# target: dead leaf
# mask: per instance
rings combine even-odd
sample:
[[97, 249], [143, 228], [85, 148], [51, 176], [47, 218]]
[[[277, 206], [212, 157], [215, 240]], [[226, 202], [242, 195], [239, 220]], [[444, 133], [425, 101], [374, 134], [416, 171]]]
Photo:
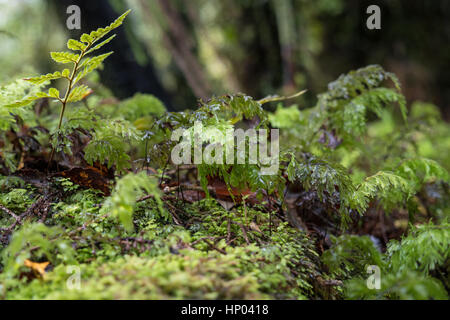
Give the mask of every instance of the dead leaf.
[[262, 233], [262, 232], [259, 227], [255, 222], [251, 222], [249, 225], [250, 229], [251, 229], [260, 233]]
[[84, 168], [82, 167], [76, 167], [56, 173], [55, 176], [61, 176], [69, 179], [73, 182], [81, 186], [88, 188], [96, 189], [102, 191], [106, 197], [110, 195], [109, 179], [104, 175], [107, 173], [102, 170], [98, 169], [94, 167], [89, 166]]
[[42, 263], [30, 261], [31, 260], [26, 259], [24, 262], [24, 264], [25, 266], [30, 268], [35, 272], [39, 274], [40, 276], [44, 277], [46, 268], [49, 264], [51, 262], [42, 262]]
[[226, 201], [233, 201], [240, 202], [242, 201], [242, 197], [247, 195], [250, 197], [256, 194], [247, 188], [241, 189], [233, 187], [229, 188], [225, 182], [221, 179], [217, 177], [213, 177], [207, 176], [208, 186], [213, 188], [215, 193], [216, 199], [220, 199]]
[[235, 205], [235, 203], [231, 201], [227, 201], [219, 199], [216, 199], [216, 200], [224, 209], [228, 211], [234, 207]]

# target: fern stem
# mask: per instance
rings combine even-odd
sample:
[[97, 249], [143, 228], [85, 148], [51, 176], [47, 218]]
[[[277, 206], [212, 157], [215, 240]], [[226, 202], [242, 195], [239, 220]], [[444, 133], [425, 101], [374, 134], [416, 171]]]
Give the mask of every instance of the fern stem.
[[[58, 126], [57, 129], [58, 133], [58, 135], [61, 128], [64, 114], [67, 102], [73, 87], [73, 83], [75, 76], [78, 71], [78, 67], [81, 60], [85, 55], [88, 50], [90, 49], [91, 45], [92, 44], [88, 44], [85, 49], [81, 52], [78, 58], [74, 63], [74, 67], [71, 75], [68, 79], [68, 84], [66, 92], [64, 98], [61, 102], [62, 106], [60, 114]], [[55, 150], [55, 146], [52, 146], [52, 149], [50, 157], [48, 162], [48, 166], [47, 170], [49, 168], [53, 159]]]

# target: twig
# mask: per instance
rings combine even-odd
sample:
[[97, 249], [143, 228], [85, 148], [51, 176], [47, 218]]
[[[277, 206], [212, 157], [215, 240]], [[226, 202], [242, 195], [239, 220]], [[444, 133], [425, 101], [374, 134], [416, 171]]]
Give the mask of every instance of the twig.
[[183, 191], [181, 190], [180, 179], [179, 167], [177, 167], [177, 174], [178, 186], [178, 190], [179, 194], [181, 191], [181, 194], [183, 202], [185, 202], [184, 197]]
[[164, 179], [164, 175], [169, 162], [169, 159], [171, 158], [168, 158], [164, 166], [161, 177], [159, 184], [159, 186], [160, 188]]
[[216, 240], [220, 240], [226, 237], [223, 236], [219, 237], [205, 236], [207, 237], [203, 237], [196, 240], [190, 243], [190, 247], [191, 246], [198, 244], [200, 242], [206, 240], [204, 239], [214, 240], [212, 241], [216, 242]]
[[227, 233], [227, 242], [229, 242], [231, 238], [231, 220], [229, 216], [228, 218]]
[[[181, 222], [181, 220], [177, 215], [176, 213], [169, 210], [169, 214], [170, 212], [175, 223], [179, 225], [184, 225]], [[168, 202], [165, 202], [165, 204], [169, 207], [170, 207], [176, 211], [177, 208]]]
[[215, 244], [211, 243], [208, 239], [204, 239], [204, 242], [208, 244], [211, 248], [223, 254], [226, 254], [226, 251], [222, 249], [215, 246]]
[[18, 216], [13, 212], [11, 210], [0, 204], [0, 209], [1, 209], [13, 217], [16, 221], [20, 221], [20, 217]]
[[[181, 188], [185, 190], [202, 191], [204, 191], [202, 187], [193, 185], [178, 185], [180, 186], [170, 187], [165, 187], [162, 191], [166, 194], [174, 192]], [[148, 199], [154, 198], [154, 195], [149, 194], [142, 197], [137, 200], [137, 202], [141, 202], [144, 201]], [[208, 191], [214, 193], [215, 189], [212, 187], [208, 187]], [[167, 195], [162, 197], [164, 199], [170, 199], [170, 196]], [[185, 199], [186, 202], [191, 202], [187, 200], [189, 199]]]
[[245, 226], [244, 225], [240, 223], [235, 221], [230, 221], [233, 223], [238, 225], [238, 227], [239, 225], [243, 234], [243, 236], [245, 240], [248, 245], [250, 244], [250, 242], [248, 238], [247, 233], [245, 229]]
[[[191, 247], [200, 242], [203, 241], [208, 244], [211, 248], [223, 254], [226, 254], [226, 251], [220, 248], [216, 247], [215, 243], [219, 240], [223, 239], [225, 237], [204, 237], [196, 240], [191, 243], [190, 246]], [[214, 241], [214, 243], [211, 243], [210, 240]]]

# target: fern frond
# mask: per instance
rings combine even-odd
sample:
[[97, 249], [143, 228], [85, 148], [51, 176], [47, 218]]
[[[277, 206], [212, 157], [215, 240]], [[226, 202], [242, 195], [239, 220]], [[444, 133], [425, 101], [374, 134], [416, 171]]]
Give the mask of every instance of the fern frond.
[[[387, 252], [383, 255], [369, 247], [361, 251], [357, 244], [365, 241], [355, 236], [341, 236], [329, 250], [324, 253], [323, 260], [333, 271], [346, 278], [351, 277], [353, 278], [345, 282], [345, 292], [347, 297], [353, 299], [448, 299], [448, 293], [445, 288], [449, 285], [447, 274], [448, 269], [450, 238], [450, 226], [447, 221], [440, 225], [435, 225], [431, 223], [414, 227], [408, 236], [399, 241], [391, 240], [388, 244]], [[361, 262], [378, 266], [381, 270], [381, 286], [380, 290], [368, 289], [366, 281], [367, 275], [364, 269], [356, 267], [361, 266]]]
[[404, 120], [406, 121], [406, 115], [407, 111], [406, 106], [406, 101], [403, 95], [391, 89], [385, 88], [376, 88], [365, 92], [353, 99], [340, 110], [336, 114], [335, 118], [332, 118], [332, 127], [342, 130], [346, 133], [355, 136], [364, 133], [366, 126], [366, 115], [368, 110], [374, 112], [381, 119], [384, 106], [390, 103], [398, 103]]
[[312, 189], [318, 192], [319, 198], [322, 199], [325, 191], [330, 195], [338, 191], [346, 200], [353, 191], [353, 185], [349, 176], [347, 173], [345, 168], [336, 163], [321, 159], [311, 159], [297, 165], [296, 177], [306, 190], [310, 190]]
[[153, 195], [158, 207], [158, 209], [163, 216], [168, 217], [164, 212], [160, 195], [160, 191], [158, 187], [158, 183], [156, 179], [148, 176], [144, 171], [137, 174], [130, 173], [118, 180], [112, 194], [105, 202], [102, 208], [103, 213], [111, 214], [113, 217], [117, 217], [127, 231], [133, 231], [133, 214], [137, 199], [145, 193], [148, 194]]
[[[337, 80], [329, 84], [328, 91], [320, 95], [318, 103], [316, 107], [316, 112], [320, 112], [322, 117], [316, 118], [329, 130], [334, 130], [346, 140], [351, 141], [356, 138], [366, 130], [366, 116], [368, 111], [372, 111], [380, 118], [384, 107], [396, 103], [399, 107], [404, 120], [406, 120], [406, 101], [400, 90], [400, 86], [396, 77], [392, 74], [383, 70], [380, 66], [372, 65], [340, 76]], [[391, 89], [382, 87], [383, 82], [390, 79], [394, 84], [396, 89]]]
[[394, 74], [387, 72], [379, 65], [371, 65], [369, 66], [352, 71], [345, 75], [341, 75], [338, 79], [332, 82], [328, 86], [328, 92], [320, 96], [328, 102], [336, 103], [340, 100], [347, 100], [355, 97], [365, 92], [378, 87], [386, 80], [392, 80], [397, 90], [400, 91], [400, 85], [398, 79]]
[[398, 271], [404, 271], [409, 269], [416, 270], [420, 270], [424, 275], [428, 275], [430, 271], [440, 267], [445, 269], [445, 264], [449, 262], [450, 254], [450, 224], [445, 221], [439, 225], [435, 225], [431, 223], [417, 226], [412, 229], [409, 235], [401, 240], [401, 242], [395, 241], [390, 241], [387, 253], [390, 259], [390, 269]]
[[379, 171], [378, 173], [367, 178], [357, 186], [353, 198], [353, 202], [352, 204], [358, 211], [361, 215], [368, 207], [370, 201], [376, 198], [381, 199], [387, 209], [392, 203], [398, 203], [406, 201], [413, 193], [413, 189], [407, 180], [400, 176], [390, 172]]
[[4, 106], [6, 108], [13, 109], [26, 106], [39, 99], [46, 98], [52, 98], [57, 99], [59, 102], [61, 99], [59, 95], [59, 91], [55, 88], [49, 88], [48, 92], [37, 92], [33, 95], [27, 97], [23, 99]]
[[425, 183], [439, 179], [445, 182], [450, 182], [450, 176], [447, 170], [440, 165], [436, 161], [429, 159], [424, 158], [420, 159], [411, 159], [403, 161], [400, 165], [396, 170], [397, 174], [409, 180], [415, 184], [416, 189]]
[[96, 161], [104, 162], [107, 161], [109, 167], [115, 165], [118, 172], [121, 172], [125, 169], [130, 167], [130, 158], [127, 152], [128, 145], [126, 141], [137, 140], [141, 140], [141, 134], [135, 129], [133, 125], [126, 121], [114, 120], [116, 121], [107, 121], [99, 123], [96, 128], [91, 140], [84, 150], [86, 161], [91, 164]]
[[327, 265], [331, 272], [339, 275], [343, 277], [358, 276], [366, 273], [366, 267], [369, 265], [376, 265], [383, 269], [385, 264], [381, 252], [377, 249], [372, 241], [368, 236], [343, 235], [338, 237], [333, 237], [332, 241], [333, 243], [332, 247], [322, 255], [322, 261]]
[[98, 120], [93, 111], [86, 108], [87, 107], [79, 106], [81, 107], [71, 110], [69, 110], [67, 115], [67, 120], [63, 122], [61, 129], [62, 135], [67, 135], [71, 133], [77, 129], [81, 129], [89, 131], [94, 130], [98, 125]]
[[108, 43], [115, 38], [116, 34], [113, 35], [100, 43], [95, 46], [89, 50], [88, 49], [87, 54], [91, 53], [91, 52], [99, 49], [103, 46]]
[[265, 124], [267, 119], [267, 115], [262, 106], [263, 105], [251, 97], [243, 94], [236, 94], [234, 95], [228, 95], [219, 97], [215, 97], [207, 101], [202, 103], [201, 107], [193, 113], [193, 121], [202, 121], [204, 125], [213, 125], [219, 121], [229, 121], [232, 125], [244, 119], [248, 119], [249, 120], [257, 116], [261, 119], [261, 124]]
[[103, 122], [104, 132], [108, 132], [119, 137], [123, 139], [138, 141], [141, 141], [142, 139], [141, 133], [129, 122], [124, 120], [110, 120], [112, 121]]
[[76, 84], [88, 74], [96, 69], [100, 67], [100, 66], [106, 58], [112, 54], [114, 52], [109, 52], [104, 54], [90, 58], [85, 59], [78, 67], [78, 69], [82, 69], [76, 76], [74, 79], [73, 83]]
[[68, 63], [76, 63], [78, 60], [80, 56], [79, 54], [75, 54], [70, 52], [51, 52], [50, 54], [52, 59], [56, 62], [65, 64]]
[[[91, 45], [99, 40], [109, 33], [111, 31], [119, 27], [123, 22], [126, 17], [131, 11], [132, 10], [128, 10], [120, 16], [108, 26], [104, 28], [98, 28], [97, 30], [93, 31], [89, 34], [83, 34], [80, 39], [80, 40], [88, 45]], [[105, 42], [100, 44], [98, 47], [94, 47], [91, 51], [95, 50], [101, 47], [101, 45], [105, 44], [110, 41], [113, 37], [108, 38]]]
[[130, 167], [130, 157], [127, 155], [123, 140], [118, 137], [114, 135], [104, 135], [94, 134], [93, 138], [88, 145], [84, 148], [85, 156], [85, 160], [92, 165], [96, 160], [103, 164], [106, 160], [109, 168], [114, 165], [119, 173], [125, 169]]
[[54, 80], [66, 77], [70, 74], [70, 70], [69, 69], [65, 69], [62, 71], [57, 71], [53, 73], [50, 73], [36, 77], [29, 78], [23, 79], [37, 85], [43, 84], [45, 82], [52, 80]]
[[84, 52], [86, 50], [87, 46], [87, 45], [81, 42], [74, 39], [69, 39], [67, 43], [67, 45], [68, 49], [72, 49], [71, 50]]
[[[66, 69], [32, 78], [24, 79], [38, 85], [45, 83], [51, 80], [64, 79], [68, 81], [67, 88], [64, 97], [60, 97], [58, 89], [50, 88], [48, 93], [43, 92], [39, 92], [34, 95], [30, 95], [21, 100], [8, 105], [11, 108], [16, 108], [27, 105], [40, 98], [46, 97], [55, 99], [61, 102], [61, 109], [58, 126], [53, 135], [57, 141], [60, 137], [65, 110], [68, 103], [75, 102], [82, 100], [93, 91], [84, 85], [76, 86], [78, 82], [88, 74], [100, 66], [102, 63], [112, 52], [89, 58], [85, 58], [87, 54], [99, 48], [112, 40], [114, 36], [107, 39], [94, 47], [93, 45], [112, 30], [120, 26], [130, 10], [128, 10], [107, 27], [98, 29], [88, 34], [83, 34], [80, 40], [69, 39], [67, 43], [68, 48], [75, 51], [80, 51], [77, 54], [69, 52], [51, 52], [51, 56], [53, 60], [59, 63], [73, 63], [73, 70]], [[53, 141], [52, 143], [54, 147], [51, 153], [49, 163], [53, 158], [55, 145], [59, 148], [60, 143]], [[113, 157], [122, 164], [124, 164], [124, 159], [127, 157], [123, 155], [119, 156]], [[110, 142], [109, 146], [118, 144]], [[111, 150], [107, 148], [104, 150]]]
[[[378, 290], [368, 288], [366, 279], [355, 278], [345, 283], [345, 294], [348, 299], [371, 299], [417, 300], [447, 300], [448, 296], [447, 291], [440, 281], [435, 278], [426, 276], [412, 270], [399, 273], [389, 273], [381, 275], [381, 288]], [[367, 274], [363, 275], [367, 278]]]
[[89, 95], [93, 92], [90, 88], [84, 85], [82, 85], [74, 88], [69, 95], [68, 100], [67, 98], [67, 103], [80, 101]]
[[[33, 102], [36, 95], [44, 84], [37, 86], [23, 80], [17, 80], [13, 82], [2, 86], [0, 86], [0, 130], [8, 130], [16, 126], [16, 117], [18, 116], [23, 119], [24, 116], [31, 117], [33, 113], [29, 109], [25, 107]], [[26, 99], [20, 100], [24, 95], [28, 95], [30, 97], [34, 97], [31, 99]], [[16, 103], [19, 99], [20, 103]]]

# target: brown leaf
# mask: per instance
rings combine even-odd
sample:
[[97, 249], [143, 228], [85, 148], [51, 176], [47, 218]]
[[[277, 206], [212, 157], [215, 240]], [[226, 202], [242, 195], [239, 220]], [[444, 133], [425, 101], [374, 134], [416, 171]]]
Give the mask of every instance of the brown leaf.
[[79, 167], [74, 167], [68, 170], [62, 171], [55, 174], [55, 176], [61, 176], [69, 179], [73, 182], [81, 186], [88, 188], [95, 189], [99, 190], [103, 192], [105, 196], [109, 196], [110, 194], [109, 179], [104, 175], [108, 174], [103, 171], [99, 169], [90, 166], [85, 168]]
[[224, 181], [217, 177], [212, 177], [208, 176], [208, 186], [212, 187], [216, 196], [216, 199], [221, 199], [227, 201], [232, 201], [233, 198], [236, 202], [241, 202], [243, 196], [247, 195], [251, 196], [256, 194], [252, 192], [247, 188], [241, 189], [233, 187], [229, 189]]
[[26, 259], [24, 262], [24, 264], [25, 266], [30, 268], [35, 272], [39, 274], [40, 276], [44, 277], [46, 268], [49, 264], [51, 262], [42, 262], [42, 263], [30, 261], [31, 260]]
[[256, 223], [252, 221], [253, 222], [250, 222], [249, 226], [251, 230], [256, 231], [260, 233], [262, 233], [262, 232], [259, 227]]
[[235, 203], [231, 201], [222, 200], [220, 199], [216, 199], [216, 200], [224, 209], [228, 211], [232, 209], [235, 205]]

